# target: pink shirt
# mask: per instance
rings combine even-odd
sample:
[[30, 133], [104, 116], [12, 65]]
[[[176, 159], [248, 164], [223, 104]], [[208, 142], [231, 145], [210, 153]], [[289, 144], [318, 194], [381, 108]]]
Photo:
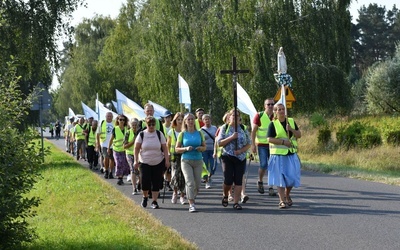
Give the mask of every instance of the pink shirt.
[[[141, 136], [137, 136], [135, 143], [141, 143], [141, 149], [139, 153], [139, 162], [154, 166], [160, 163], [164, 158], [164, 154], [161, 149], [161, 144], [167, 144], [164, 136], [161, 132], [160, 137], [160, 141], [156, 132], [157, 131], [155, 131], [151, 133], [147, 131], [147, 129], [143, 131], [143, 140], [142, 140]], [[160, 142], [161, 139], [161, 143]]]

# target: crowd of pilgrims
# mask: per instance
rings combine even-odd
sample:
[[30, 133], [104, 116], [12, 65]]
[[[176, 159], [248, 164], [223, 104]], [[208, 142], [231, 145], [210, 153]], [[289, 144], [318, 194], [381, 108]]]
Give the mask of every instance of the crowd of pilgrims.
[[[223, 125], [218, 127], [212, 124], [211, 115], [204, 113], [204, 109], [198, 108], [194, 114], [178, 112], [174, 114], [167, 110], [161, 120], [154, 117], [154, 107], [150, 104], [144, 105], [145, 119], [141, 120], [134, 118], [129, 120], [125, 115], [119, 114], [116, 118], [111, 111], [100, 121], [94, 120], [92, 116], [88, 119], [70, 117], [69, 123], [64, 126], [64, 132], [66, 151], [75, 156], [77, 160], [87, 161], [90, 169], [101, 171], [106, 179], [116, 179], [118, 185], [124, 185], [124, 176], [132, 187], [132, 195], [142, 195], [141, 206], [145, 208], [151, 201], [150, 208], [159, 209], [158, 199], [162, 189], [172, 192], [171, 203], [189, 204], [189, 212], [197, 212], [196, 198], [203, 182], [206, 189], [217, 187], [212, 180], [218, 165], [222, 166], [223, 177], [221, 205], [227, 207], [231, 201], [235, 210], [242, 210], [242, 205], [248, 201], [249, 197], [245, 192], [245, 174], [248, 164], [257, 154], [259, 161], [257, 188], [259, 193], [264, 194], [264, 175], [268, 178], [268, 195], [279, 197], [278, 209], [283, 209], [294, 205], [290, 195], [292, 187], [300, 187], [300, 161], [297, 155], [297, 139], [301, 137], [301, 132], [292, 118], [286, 118], [285, 107], [279, 103], [275, 104], [271, 97], [264, 101], [264, 109], [253, 117], [251, 129], [241, 123], [241, 115], [239, 110], [233, 109], [225, 113], [222, 119]], [[273, 190], [276, 186], [277, 193]]]

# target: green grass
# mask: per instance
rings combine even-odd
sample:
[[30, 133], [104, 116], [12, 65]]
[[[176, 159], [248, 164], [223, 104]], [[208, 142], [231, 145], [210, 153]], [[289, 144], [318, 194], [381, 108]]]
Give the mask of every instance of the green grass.
[[395, 185], [400, 185], [400, 148], [388, 145], [385, 142], [380, 146], [369, 149], [355, 149], [345, 150], [336, 145], [336, 133], [340, 126], [349, 122], [358, 121], [375, 127], [383, 134], [388, 128], [393, 126], [397, 129], [400, 125], [400, 119], [397, 117], [381, 117], [341, 118], [335, 117], [327, 121], [332, 131], [332, 141], [323, 148], [318, 143], [317, 137], [318, 135], [318, 129], [311, 126], [309, 120], [305, 118], [296, 119], [302, 133], [302, 137], [299, 141], [299, 155], [302, 160], [302, 169], [326, 173], [336, 175]]
[[195, 245], [185, 240], [175, 231], [167, 227], [132, 201], [95, 174], [80, 165], [71, 157], [48, 143], [45, 146], [50, 146], [51, 154], [47, 156], [44, 167], [40, 170], [42, 177], [29, 195], [41, 197], [41, 204], [36, 210], [38, 215], [28, 221], [36, 229], [39, 239], [32, 243], [27, 245], [27, 249], [197, 249]]

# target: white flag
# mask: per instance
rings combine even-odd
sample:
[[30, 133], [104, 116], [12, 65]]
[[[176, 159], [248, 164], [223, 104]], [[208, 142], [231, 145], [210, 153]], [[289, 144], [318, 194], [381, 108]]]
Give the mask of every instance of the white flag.
[[280, 98], [277, 103], [283, 104], [285, 108], [285, 116], [287, 116], [286, 98], [286, 89], [284, 85], [282, 83], [281, 88]]
[[189, 111], [190, 113], [191, 109], [191, 105], [190, 90], [188, 85], [186, 81], [178, 74], [179, 90], [179, 103], [181, 104], [185, 104], [185, 109], [186, 107]]
[[146, 116], [142, 107], [135, 102], [128, 98], [116, 89], [117, 106], [120, 107], [122, 113], [130, 119], [135, 118], [136, 118], [140, 120], [145, 118]]
[[115, 120], [117, 118], [118, 114], [106, 108], [103, 103], [102, 103], [98, 100], [96, 100], [97, 104], [96, 105], [98, 108], [97, 112], [98, 114], [99, 120], [99, 124], [101, 124], [101, 121], [104, 120], [105, 120], [106, 114], [108, 112], [112, 112], [113, 116], [113, 120]]
[[75, 114], [73, 110], [70, 108], [69, 109], [69, 116], [68, 114], [69, 118], [75, 118]]
[[242, 112], [250, 116], [250, 121], [253, 121], [253, 119], [257, 111], [252, 102], [249, 96], [239, 83], [237, 83], [237, 90], [238, 104], [237, 108]]
[[117, 113], [121, 114], [122, 112], [122, 111], [117, 102], [112, 100], [112, 103], [117, 112]]
[[93, 110], [85, 104], [82, 101], [81, 103], [84, 114], [87, 119], [91, 117], [93, 117], [96, 121], [98, 118], [98, 114]]
[[154, 117], [158, 119], [159, 119], [164, 115], [166, 111], [168, 111], [167, 109], [160, 105], [149, 100], [148, 102], [153, 105], [154, 109]]

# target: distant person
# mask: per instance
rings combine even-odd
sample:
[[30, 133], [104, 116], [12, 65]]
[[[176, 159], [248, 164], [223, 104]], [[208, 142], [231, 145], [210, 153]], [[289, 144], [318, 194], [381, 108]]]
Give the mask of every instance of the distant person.
[[269, 185], [277, 186], [279, 198], [279, 208], [285, 208], [294, 204], [291, 198], [290, 193], [293, 187], [300, 187], [300, 177], [301, 173], [300, 168], [300, 161], [297, 152], [297, 139], [301, 138], [301, 133], [293, 118], [285, 118], [285, 108], [282, 103], [275, 104], [277, 117], [269, 126], [267, 134], [269, 142], [271, 155], [269, 160], [268, 177], [268, 181]]
[[138, 180], [140, 180], [139, 171], [140, 170], [135, 170], [134, 165], [134, 152], [135, 140], [137, 135], [138, 127], [137, 128], [138, 123], [138, 119], [133, 117], [130, 121], [129, 125], [129, 129], [125, 135], [124, 146], [124, 147], [126, 154], [127, 161], [129, 165], [131, 173], [131, 181], [133, 188], [132, 196], [133, 195], [135, 195], [139, 193], [140, 185], [139, 187], [140, 181], [138, 184]]
[[[254, 155], [258, 153], [259, 157], [260, 165], [258, 173], [258, 180], [257, 184], [259, 194], [264, 194], [264, 186], [263, 179], [265, 174], [268, 169], [268, 161], [270, 156], [270, 152], [267, 135], [267, 131], [273, 117], [273, 112], [274, 102], [273, 98], [269, 98], [264, 101], [264, 111], [258, 113], [254, 116], [253, 121], [251, 136], [253, 143], [251, 147], [251, 151]], [[277, 196], [272, 186], [271, 185], [268, 192], [270, 196]]]
[[85, 137], [86, 135], [83, 126], [84, 122], [84, 118], [82, 117], [77, 121], [79, 122], [75, 125], [74, 130], [73, 136], [75, 141], [76, 147], [76, 159], [79, 160], [81, 159], [86, 160], [86, 152]]
[[51, 136], [52, 139], [54, 136], [54, 125], [51, 123], [50, 122], [49, 128], [49, 132]]
[[88, 131], [86, 136], [86, 140], [87, 150], [86, 148], [87, 154], [87, 159], [89, 164], [89, 168], [92, 169], [97, 170], [98, 162], [98, 153], [96, 150], [96, 137], [97, 133], [98, 121], [97, 120], [93, 120], [91, 124], [92, 125], [88, 127]]
[[61, 134], [62, 125], [61, 124], [59, 120], [58, 119], [55, 123], [55, 132], [56, 138], [57, 140], [61, 137], [60, 133]]

